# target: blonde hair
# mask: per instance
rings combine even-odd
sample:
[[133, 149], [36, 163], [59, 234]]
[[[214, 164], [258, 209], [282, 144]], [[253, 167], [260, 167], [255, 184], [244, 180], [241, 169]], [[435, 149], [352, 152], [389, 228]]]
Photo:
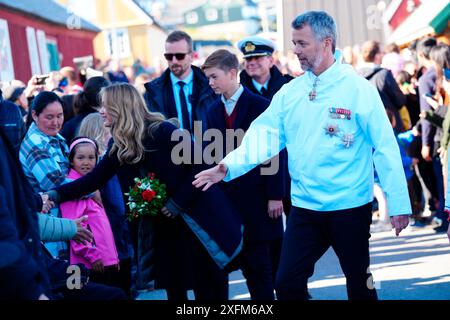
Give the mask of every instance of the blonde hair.
[[95, 112], [88, 115], [84, 118], [80, 125], [79, 131], [77, 136], [83, 136], [91, 138], [97, 142], [98, 146], [99, 155], [103, 155], [106, 149], [108, 141], [105, 140], [109, 134], [109, 129], [104, 126], [104, 121], [102, 117], [99, 113]]
[[147, 135], [151, 136], [153, 131], [165, 118], [161, 113], [153, 113], [148, 110], [142, 97], [137, 90], [131, 85], [127, 83], [118, 83], [101, 89], [101, 95], [102, 105], [107, 108], [108, 112], [112, 119], [111, 134], [114, 140], [110, 155], [117, 151], [117, 156], [120, 164], [136, 164], [144, 158], [145, 149], [144, 144], [144, 139]]

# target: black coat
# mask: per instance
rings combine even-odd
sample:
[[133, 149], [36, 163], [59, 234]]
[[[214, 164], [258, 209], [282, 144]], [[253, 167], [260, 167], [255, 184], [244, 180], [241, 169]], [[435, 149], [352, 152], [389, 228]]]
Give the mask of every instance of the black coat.
[[399, 111], [402, 107], [406, 105], [406, 96], [403, 94], [395, 80], [391, 71], [390, 70], [378, 67], [373, 68], [362, 68], [358, 70], [358, 74], [364, 77], [376, 87], [378, 91], [382, 101], [385, 108], [391, 110], [394, 114], [396, 118], [396, 124], [397, 124], [395, 129], [399, 132], [405, 131], [401, 119]]
[[[273, 175], [261, 175], [262, 164], [256, 167], [246, 174], [229, 182], [223, 182], [220, 186], [231, 200], [243, 218], [244, 226], [244, 241], [253, 243], [263, 241], [269, 241], [283, 236], [282, 218], [273, 219], [268, 216], [268, 200], [281, 200], [285, 195], [285, 171], [283, 167], [285, 153], [280, 153], [279, 169], [277, 174]], [[269, 106], [270, 101], [260, 96], [255, 94], [244, 88], [244, 91], [240, 97], [235, 107], [237, 112], [236, 118], [233, 129], [241, 129], [245, 131], [249, 128], [250, 124]], [[226, 139], [226, 126], [224, 112], [224, 106], [221, 101], [217, 101], [207, 113], [207, 127], [217, 129], [222, 133], [224, 150], [222, 155], [225, 155]], [[236, 141], [233, 148], [237, 148]]]
[[[109, 155], [109, 150], [93, 171], [89, 174], [71, 183], [55, 188], [63, 202], [89, 193], [97, 189], [117, 173], [123, 192], [127, 192], [134, 184], [134, 178], [150, 172], [154, 173], [156, 177], [166, 184], [168, 197], [190, 217], [205, 233], [194, 233], [192, 226], [187, 224], [185, 219], [180, 216], [171, 219], [161, 216], [143, 220], [139, 229], [141, 235], [137, 252], [139, 268], [144, 279], [138, 279], [139, 283], [143, 284], [154, 278], [156, 281], [155, 285], [162, 288], [181, 287], [188, 290], [194, 286], [196, 275], [211, 261], [205, 261], [198, 257], [203, 256], [198, 252], [207, 248], [220, 248], [227, 258], [227, 263], [238, 253], [242, 245], [242, 229], [240, 217], [230, 204], [228, 200], [218, 187], [213, 187], [206, 192], [200, 190], [193, 187], [192, 182], [196, 173], [205, 168], [202, 166], [175, 164], [171, 157], [173, 147], [179, 143], [171, 140], [171, 134], [178, 129], [168, 122], [163, 122], [144, 142], [147, 151], [143, 160], [137, 165], [120, 165], [116, 154]], [[207, 235], [209, 240], [207, 244], [202, 236]], [[189, 135], [187, 144], [192, 147]], [[154, 263], [154, 270], [149, 269]], [[149, 253], [154, 249], [154, 255]], [[214, 259], [217, 264], [218, 260]]]
[[[270, 76], [267, 93], [264, 97], [272, 101], [273, 96], [279, 91], [282, 86], [292, 80], [294, 78], [289, 74], [284, 75], [280, 72], [276, 66], [272, 66], [270, 72]], [[257, 90], [253, 84], [252, 79], [244, 69], [240, 74], [240, 83], [254, 93], [261, 95], [261, 93]]]
[[[432, 111], [433, 109], [427, 102], [425, 96], [427, 94], [431, 94], [433, 97], [436, 92], [436, 85], [437, 75], [436, 71], [434, 67], [430, 67], [419, 79], [419, 95], [420, 111]], [[431, 125], [430, 121], [424, 120], [421, 121], [422, 127], [422, 145], [427, 146], [432, 146], [433, 150], [436, 149], [434, 145], [435, 141], [435, 137], [437, 129]]]
[[42, 206], [42, 202], [35, 195], [24, 174], [18, 158], [1, 127], [0, 128], [0, 151], [2, 159], [0, 163], [0, 284], [0, 299], [37, 299], [41, 293], [49, 294], [50, 286], [40, 242], [36, 213], [38, 208]]
[[[270, 77], [268, 85], [268, 89], [264, 97], [272, 101], [273, 96], [280, 90], [283, 85], [295, 78], [288, 74], [283, 75], [276, 66], [273, 66], [270, 71], [271, 76]], [[282, 165], [285, 169], [284, 175], [285, 187], [285, 200], [290, 203], [290, 199], [291, 181], [288, 170], [288, 160], [287, 151], [285, 148], [282, 152], [287, 156], [280, 158], [280, 161], [283, 161]], [[261, 93], [257, 90], [253, 84], [252, 78], [248, 74], [244, 69], [240, 74], [240, 83], [252, 92], [256, 94], [261, 95]], [[284, 208], [289, 210], [291, 208]], [[286, 204], [286, 201], [283, 203]]]
[[[146, 91], [144, 96], [148, 109], [153, 112], [159, 112], [168, 118], [177, 118], [178, 116], [173, 95], [172, 83], [170, 77], [170, 69], [168, 69], [158, 78], [145, 84]], [[194, 83], [192, 96], [189, 97], [193, 110], [193, 121], [202, 121], [202, 128], [205, 129], [204, 124], [206, 112], [209, 106], [213, 104], [219, 98], [209, 86], [208, 80], [201, 70], [198, 67], [192, 66], [192, 70], [194, 74]]]

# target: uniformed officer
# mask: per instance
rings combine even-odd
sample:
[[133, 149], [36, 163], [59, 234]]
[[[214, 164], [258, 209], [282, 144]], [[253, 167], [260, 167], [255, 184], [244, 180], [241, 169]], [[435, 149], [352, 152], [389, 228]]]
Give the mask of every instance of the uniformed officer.
[[[378, 92], [371, 84], [356, 74], [352, 67], [341, 62], [342, 56], [336, 49], [336, 26], [334, 20], [326, 12], [311, 11], [298, 16], [292, 24], [293, 49], [306, 73], [284, 86], [273, 99], [271, 105], [250, 126], [239, 148], [230, 153], [215, 167], [198, 174], [193, 184], [198, 187], [204, 186], [204, 190], [221, 180], [229, 181], [242, 175], [286, 147], [288, 151], [289, 170], [292, 181], [291, 188], [292, 208], [285, 233], [280, 262], [275, 285], [278, 300], [308, 299], [307, 288], [308, 278], [312, 276], [315, 264], [331, 245], [337, 255], [346, 278], [348, 299], [378, 299], [369, 269], [369, 243], [373, 196], [374, 164], [388, 198], [389, 214], [397, 236], [407, 225], [411, 209], [405, 176], [398, 146]], [[279, 143], [254, 143], [257, 141], [278, 141]]]
[[244, 69], [240, 74], [240, 83], [254, 93], [262, 95], [270, 100], [272, 99], [275, 94], [282, 86], [294, 78], [289, 75], [283, 75], [274, 64], [273, 54], [276, 48], [275, 44], [271, 40], [256, 36], [250, 36], [239, 41], [237, 45], [240, 51], [242, 52], [244, 60]]
[[[244, 61], [244, 69], [240, 74], [240, 82], [244, 87], [257, 94], [261, 95], [272, 101], [273, 96], [280, 90], [282, 86], [294, 78], [287, 74], [284, 76], [274, 64], [273, 54], [276, 47], [272, 41], [258, 36], [251, 36], [245, 38], [238, 42], [237, 46], [243, 55]], [[285, 194], [282, 200], [283, 210], [287, 218], [291, 209], [290, 188], [291, 181], [289, 175], [287, 167], [287, 153], [285, 149], [279, 154], [283, 155], [280, 162], [280, 170], [284, 170], [285, 182]], [[271, 243], [270, 252], [273, 268], [273, 278], [275, 279], [280, 257], [282, 242], [282, 238], [276, 238]]]

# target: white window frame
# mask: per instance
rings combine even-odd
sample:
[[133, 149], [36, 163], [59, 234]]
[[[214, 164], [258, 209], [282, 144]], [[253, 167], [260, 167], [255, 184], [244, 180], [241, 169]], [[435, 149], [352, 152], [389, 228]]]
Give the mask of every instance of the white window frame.
[[199, 19], [198, 18], [198, 13], [194, 11], [193, 11], [186, 14], [186, 23], [189, 24], [197, 24]]
[[41, 69], [37, 43], [35, 29], [31, 27], [26, 27], [26, 32], [28, 48], [30, 62], [31, 70], [32, 75], [38, 75], [42, 74]]
[[41, 70], [43, 74], [48, 74], [50, 71], [49, 55], [47, 47], [47, 41], [45, 32], [41, 30], [37, 30], [36, 33], [38, 47], [39, 51], [40, 59]]
[[210, 22], [217, 21], [219, 17], [219, 14], [217, 9], [215, 8], [210, 8], [205, 11], [205, 16], [206, 20]]
[[116, 29], [112, 29], [107, 31], [105, 41], [106, 48], [106, 52], [110, 55], [111, 58], [120, 59], [128, 58], [131, 56], [130, 43], [129, 36], [127, 28], [120, 28]]
[[0, 29], [2, 32], [3, 36], [0, 40], [0, 81], [10, 81], [15, 78], [13, 62], [12, 58], [11, 45], [10, 41], [8, 24], [6, 20], [0, 19]]

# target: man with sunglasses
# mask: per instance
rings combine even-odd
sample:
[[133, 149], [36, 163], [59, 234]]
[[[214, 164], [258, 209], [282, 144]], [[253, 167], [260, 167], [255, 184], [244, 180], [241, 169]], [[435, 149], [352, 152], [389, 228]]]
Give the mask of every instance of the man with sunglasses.
[[219, 98], [209, 86], [208, 81], [202, 71], [198, 68], [192, 65], [193, 57], [193, 49], [191, 37], [186, 33], [182, 31], [173, 31], [166, 40], [164, 56], [168, 63], [168, 67], [160, 77], [144, 85], [146, 90], [144, 97], [150, 111], [163, 113], [167, 118], [177, 118], [180, 122], [180, 127], [187, 130], [193, 134], [194, 130], [194, 121], [202, 121], [202, 129], [207, 106], [212, 104]]

